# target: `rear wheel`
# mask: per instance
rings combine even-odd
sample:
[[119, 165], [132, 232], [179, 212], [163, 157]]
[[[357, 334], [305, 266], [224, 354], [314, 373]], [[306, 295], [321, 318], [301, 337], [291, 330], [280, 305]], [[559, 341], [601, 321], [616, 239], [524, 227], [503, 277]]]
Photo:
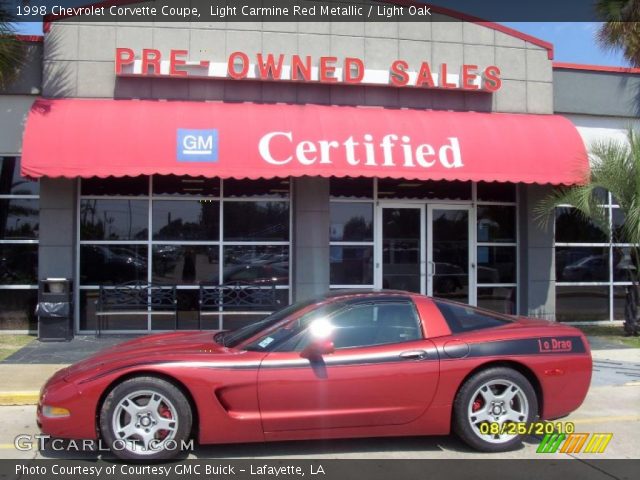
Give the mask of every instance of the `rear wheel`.
[[135, 377], [120, 383], [108, 394], [103, 403], [100, 414], [100, 425], [102, 437], [115, 455], [124, 459], [143, 460], [169, 459], [178, 455], [182, 444], [190, 435], [192, 423], [192, 412], [187, 398], [176, 386], [164, 380], [154, 377]]
[[529, 424], [537, 418], [538, 406], [536, 394], [529, 381], [517, 371], [508, 368], [498, 367], [479, 372], [467, 380], [460, 389], [454, 402], [454, 410], [453, 429], [460, 438], [470, 446], [478, 450], [490, 452], [499, 452], [511, 450], [520, 445], [524, 436], [518, 434], [518, 424]]

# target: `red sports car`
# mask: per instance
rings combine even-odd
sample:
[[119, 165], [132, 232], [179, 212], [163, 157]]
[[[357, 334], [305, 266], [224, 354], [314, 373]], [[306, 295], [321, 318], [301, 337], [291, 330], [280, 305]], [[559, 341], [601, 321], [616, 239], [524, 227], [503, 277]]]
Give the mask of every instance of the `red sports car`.
[[523, 424], [563, 417], [581, 406], [589, 388], [592, 363], [588, 342], [579, 330], [559, 323], [506, 316], [456, 303], [398, 291], [341, 291], [286, 307], [259, 322], [230, 332], [190, 331], [152, 335], [123, 343], [56, 373], [42, 389], [36, 419], [43, 432], [57, 438], [100, 439], [123, 459], [168, 459], [180, 451], [175, 447], [193, 437], [203, 444], [356, 437], [458, 434], [467, 444], [479, 450], [495, 452], [513, 448], [521, 442]]

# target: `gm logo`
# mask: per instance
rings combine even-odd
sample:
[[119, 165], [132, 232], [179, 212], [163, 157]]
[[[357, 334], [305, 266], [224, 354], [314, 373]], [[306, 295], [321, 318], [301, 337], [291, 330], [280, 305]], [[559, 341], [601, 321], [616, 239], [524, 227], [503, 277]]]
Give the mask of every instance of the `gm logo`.
[[187, 162], [218, 162], [218, 129], [213, 129], [203, 130], [177, 129], [177, 160]]

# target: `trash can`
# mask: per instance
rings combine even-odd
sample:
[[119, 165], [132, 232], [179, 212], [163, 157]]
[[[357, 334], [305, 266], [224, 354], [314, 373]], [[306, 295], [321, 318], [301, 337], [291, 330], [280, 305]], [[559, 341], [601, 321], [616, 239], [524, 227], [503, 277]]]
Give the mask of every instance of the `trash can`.
[[38, 298], [38, 303], [36, 309], [36, 314], [38, 317], [38, 339], [41, 341], [70, 341], [73, 337], [73, 325], [72, 280], [63, 278], [48, 278], [39, 281]]

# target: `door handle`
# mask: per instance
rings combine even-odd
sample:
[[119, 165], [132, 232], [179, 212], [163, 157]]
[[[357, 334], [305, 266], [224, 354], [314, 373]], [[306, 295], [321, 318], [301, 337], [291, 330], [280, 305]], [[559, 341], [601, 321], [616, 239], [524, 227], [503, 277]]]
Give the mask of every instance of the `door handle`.
[[427, 262], [431, 270], [431, 271], [429, 274], [429, 275], [434, 276], [436, 275], [436, 267], [435, 262], [431, 261], [429, 261]]
[[410, 351], [406, 351], [399, 354], [400, 358], [404, 360], [419, 360], [424, 359], [428, 357], [428, 353], [426, 351], [422, 350], [412, 350]]

